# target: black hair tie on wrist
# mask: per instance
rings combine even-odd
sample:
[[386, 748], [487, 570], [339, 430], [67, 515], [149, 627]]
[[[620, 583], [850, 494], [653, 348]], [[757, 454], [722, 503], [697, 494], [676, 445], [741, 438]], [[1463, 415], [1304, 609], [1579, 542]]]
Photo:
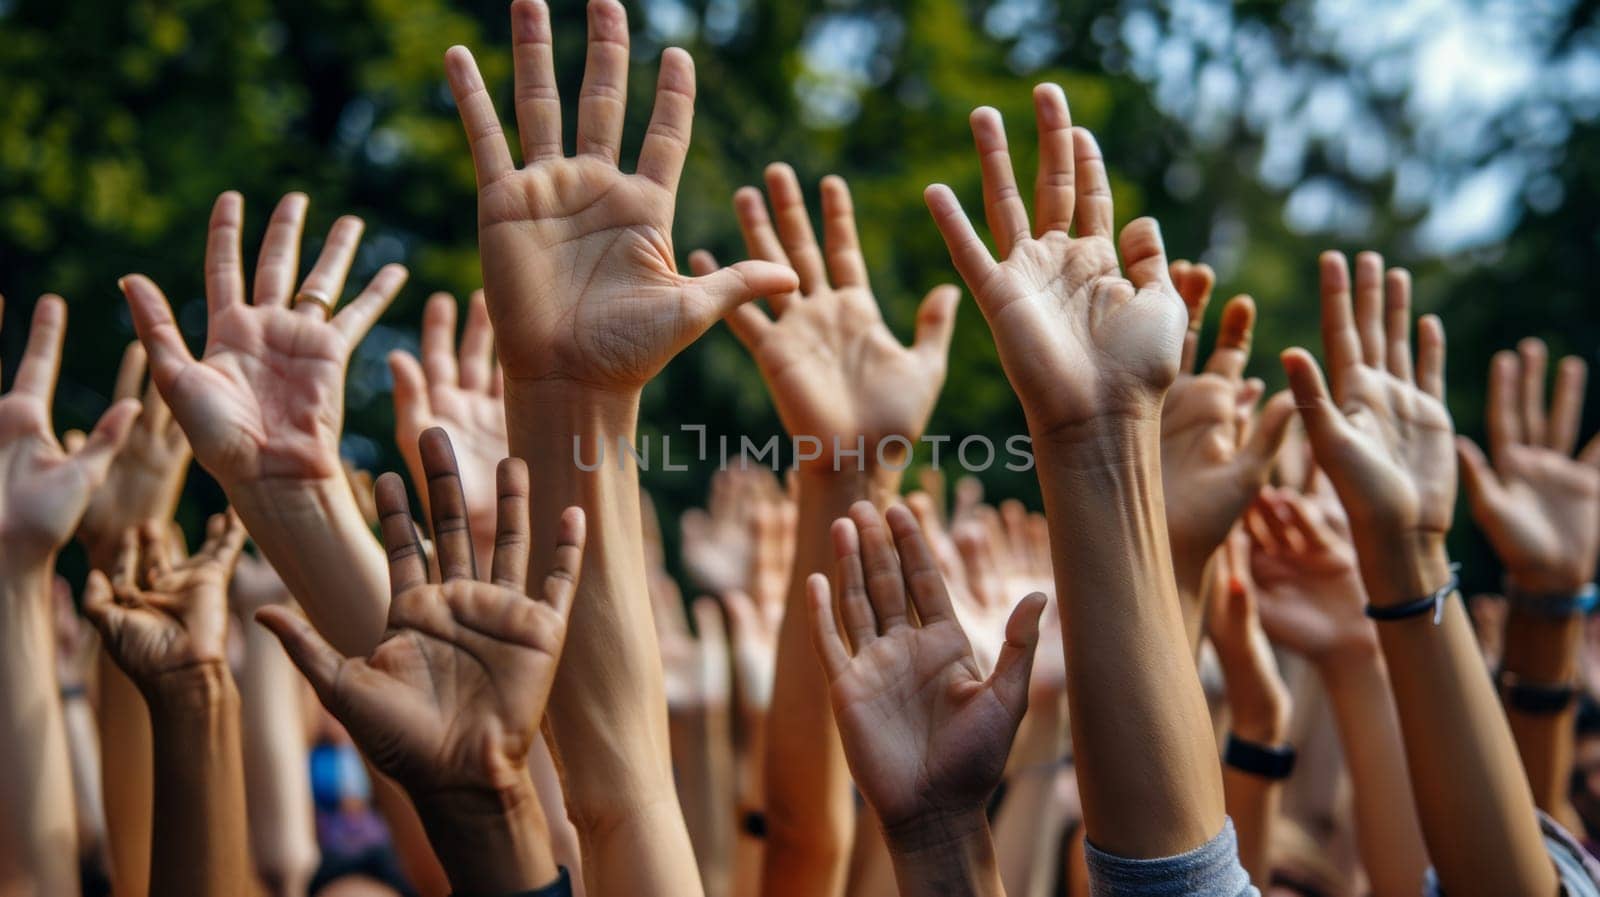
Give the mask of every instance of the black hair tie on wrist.
[[1238, 770], [1272, 780], [1286, 779], [1292, 773], [1296, 759], [1296, 750], [1292, 745], [1272, 746], [1260, 744], [1242, 739], [1230, 732], [1224, 754], [1224, 763]]
[[1378, 606], [1369, 603], [1365, 609], [1366, 616], [1376, 621], [1383, 622], [1407, 619], [1432, 611], [1434, 616], [1433, 623], [1437, 625], [1441, 624], [1446, 599], [1459, 589], [1458, 564], [1451, 564], [1449, 580], [1441, 588], [1426, 596], [1396, 605]]
[[759, 810], [749, 810], [743, 816], [741, 822], [743, 832], [748, 836], [759, 839], [765, 839], [767, 832], [765, 813]]

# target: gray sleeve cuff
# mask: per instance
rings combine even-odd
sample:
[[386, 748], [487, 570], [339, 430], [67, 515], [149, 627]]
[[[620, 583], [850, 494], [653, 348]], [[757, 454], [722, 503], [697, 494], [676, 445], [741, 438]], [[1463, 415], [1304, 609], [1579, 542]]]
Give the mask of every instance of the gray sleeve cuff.
[[1206, 844], [1180, 855], [1154, 859], [1125, 859], [1101, 851], [1085, 841], [1085, 849], [1091, 893], [1094, 897], [1260, 897], [1238, 860], [1236, 835], [1230, 818], [1219, 834]]

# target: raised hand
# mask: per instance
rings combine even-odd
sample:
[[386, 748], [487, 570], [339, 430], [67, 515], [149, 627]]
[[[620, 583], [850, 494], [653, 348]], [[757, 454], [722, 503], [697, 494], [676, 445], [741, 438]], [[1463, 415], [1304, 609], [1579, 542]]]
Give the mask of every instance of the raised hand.
[[495, 531], [496, 489], [491, 473], [500, 459], [509, 455], [503, 394], [503, 378], [493, 359], [494, 339], [482, 290], [474, 292], [469, 302], [466, 323], [458, 349], [455, 334], [457, 313], [455, 299], [447, 293], [435, 293], [429, 300], [424, 314], [420, 363], [408, 353], [395, 351], [388, 358], [395, 385], [396, 437], [414, 486], [425, 497], [425, 481], [418, 444], [421, 433], [433, 427], [443, 427], [462, 461], [461, 478], [473, 531], [479, 535], [477, 551], [479, 567], [487, 567], [493, 546], [488, 537]]
[[[818, 246], [794, 170], [784, 163], [769, 165], [764, 176], [778, 226], [775, 230], [760, 191], [750, 186], [736, 192], [734, 204], [746, 245], [752, 257], [791, 267], [798, 278], [798, 289], [768, 295], [772, 318], [753, 305], [736, 306], [727, 317], [730, 328], [755, 359], [790, 434], [813, 436], [822, 441], [821, 457], [804, 463], [822, 469], [835, 468], [834, 440], [847, 449], [855, 448], [858, 437], [865, 437], [866, 465], [874, 465], [881, 445], [889, 463], [899, 465], [907, 451], [881, 442], [894, 435], [913, 443], [922, 435], [943, 383], [959, 292], [949, 284], [934, 288], [919, 306], [915, 342], [904, 347], [887, 328], [868, 281], [866, 264], [860, 249], [849, 189], [842, 177], [830, 176], [821, 181], [821, 203], [825, 247]], [[712, 271], [715, 264], [707, 254], [698, 253], [691, 259], [697, 270]]]
[[585, 76], [578, 100], [577, 156], [565, 156], [548, 7], [537, 0], [516, 0], [511, 7], [516, 83], [516, 113], [524, 167], [515, 167], [491, 98], [470, 52], [459, 45], [446, 53], [446, 71], [471, 148], [478, 185], [479, 234], [485, 291], [507, 379], [561, 381], [593, 389], [641, 388], [674, 355], [738, 305], [758, 296], [795, 289], [794, 273], [771, 263], [745, 262], [704, 277], [686, 277], [678, 272], [671, 237], [676, 190], [690, 139], [695, 89], [693, 61], [683, 49], [669, 48], [662, 55], [653, 115], [632, 176], [618, 169], [629, 59], [629, 33], [624, 7], [615, 0], [597, 0], [588, 4], [589, 46]]
[[[554, 565], [531, 595], [525, 592], [529, 551], [528, 475], [521, 460], [505, 459], [496, 470], [499, 514], [490, 576], [478, 578], [464, 496], [448, 436], [438, 427], [424, 432], [420, 445], [442, 582], [431, 582], [401, 478], [390, 472], [376, 486], [383, 537], [390, 561], [391, 608], [385, 637], [366, 658], [341, 656], [299, 616], [281, 606], [264, 607], [255, 616], [282, 640], [289, 655], [373, 764], [408, 790], [455, 890], [494, 893], [546, 885], [555, 873], [526, 766], [527, 755], [536, 738], [563, 645], [585, 541], [585, 517], [579, 508], [564, 511]], [[503, 842], [510, 855], [502, 865], [480, 855]]]
[[174, 558], [165, 524], [152, 519], [124, 532], [118, 557], [109, 576], [100, 570], [91, 571], [84, 594], [84, 613], [99, 631], [108, 654], [141, 690], [152, 691], [164, 676], [209, 663], [223, 663], [226, 659], [228, 585], [246, 533], [236, 514], [214, 515], [208, 520], [205, 543], [193, 556]]
[[385, 544], [390, 557], [391, 606], [387, 635], [367, 658], [343, 658], [300, 618], [278, 605], [261, 609], [256, 617], [278, 635], [325, 705], [343, 723], [376, 766], [415, 793], [443, 796], [453, 790], [492, 790], [513, 786], [535, 734], [560, 653], [584, 540], [584, 517], [577, 508], [564, 512], [558, 562], [532, 596], [525, 594], [527, 539], [527, 477], [519, 460], [502, 461], [497, 470], [500, 514], [491, 577], [486, 581], [477, 578], [459, 476], [448, 438], [439, 428], [423, 434], [421, 452], [426, 472], [442, 582], [430, 582], [420, 542], [409, 515], [405, 487], [394, 473], [381, 476], [376, 487]]
[[142, 405], [126, 440], [109, 469], [105, 482], [95, 491], [77, 534], [91, 555], [92, 562], [108, 569], [126, 530], [146, 519], [171, 520], [184, 484], [191, 458], [188, 441], [153, 382], [141, 389], [145, 381], [146, 353], [141, 343], [131, 342], [124, 352], [113, 395], [116, 400], [139, 399]]
[[1178, 373], [1187, 313], [1171, 281], [1158, 224], [1147, 217], [1130, 222], [1113, 245], [1113, 208], [1107, 173], [1097, 144], [1088, 130], [1072, 127], [1065, 95], [1057, 85], [1041, 84], [1033, 91], [1040, 159], [1032, 230], [1014, 177], [1000, 114], [987, 106], [972, 112], [971, 123], [983, 169], [985, 208], [1000, 261], [986, 250], [949, 186], [931, 185], [924, 195], [957, 267], [993, 330], [1003, 366], [1024, 407], [1035, 441], [1056, 436], [1072, 439], [1074, 427], [1099, 419], [1153, 420], [1160, 414], [1163, 395]]
[[1307, 495], [1285, 488], [1266, 488], [1246, 514], [1243, 528], [1249, 541], [1248, 572], [1256, 586], [1261, 623], [1270, 639], [1319, 666], [1351, 659], [1356, 654], [1370, 656], [1377, 648], [1377, 634], [1372, 621], [1365, 617], [1366, 593], [1361, 580], [1346, 514], [1326, 478], [1318, 475]]
[[1236, 529], [1230, 536], [1217, 569], [1218, 590], [1207, 610], [1206, 633], [1216, 650], [1223, 671], [1232, 730], [1241, 737], [1259, 744], [1279, 744], [1288, 736], [1290, 696], [1275, 659], [1249, 566], [1248, 536]]
[[815, 644], [828, 679], [835, 718], [856, 784], [877, 813], [891, 842], [915, 827], [980, 813], [1000, 779], [1013, 738], [1027, 706], [1029, 676], [1045, 598], [1036, 592], [1019, 603], [1006, 624], [1006, 641], [992, 675], [982, 677], [931, 554], [912, 513], [902, 506], [891, 506], [885, 520], [869, 503], [859, 502], [833, 528], [839, 590], [837, 620], [827, 578], [814, 573], [807, 582]]
[[27, 344], [10, 391], [0, 397], [0, 542], [7, 546], [0, 564], [0, 576], [25, 572], [46, 565], [53, 554], [71, 537], [128, 434], [139, 407], [134, 400], [117, 400], [102, 416], [90, 437], [73, 451], [64, 450], [52, 430], [51, 407], [66, 327], [66, 304], [59, 296], [47, 295], [40, 299], [34, 312]]
[[[1322, 329], [1331, 393], [1315, 360], [1304, 349], [1289, 349], [1281, 356], [1318, 464], [1328, 475], [1350, 517], [1372, 600], [1386, 601], [1371, 584], [1378, 579], [1409, 599], [1428, 594], [1444, 585], [1443, 540], [1450, 526], [1456, 491], [1453, 425], [1443, 402], [1444, 332], [1438, 317], [1425, 315], [1417, 324], [1417, 357], [1413, 368], [1410, 334], [1410, 277], [1403, 268], [1384, 271], [1382, 257], [1368, 251], [1357, 256], [1355, 307], [1352, 313], [1350, 277], [1343, 254], [1328, 251], [1321, 256]], [[1397, 548], [1416, 549], [1431, 559], [1426, 570], [1404, 569], [1403, 559], [1421, 555]]]
[[232, 191], [220, 195], [211, 214], [205, 258], [208, 323], [205, 351], [198, 361], [189, 353], [165, 296], [149, 278], [135, 273], [120, 281], [132, 309], [135, 326], [149, 355], [151, 376], [187, 436], [198, 461], [230, 491], [265, 481], [315, 481], [341, 476], [338, 447], [343, 421], [345, 372], [353, 350], [406, 281], [406, 268], [393, 263], [382, 268], [364, 290], [335, 314], [364, 224], [352, 215], [340, 218], [331, 229], [318, 260], [296, 290], [300, 246], [308, 198], [295, 192], [281, 199], [267, 226], [248, 303], [240, 247], [244, 199]]
[[[1250, 351], [1255, 312], [1253, 300], [1241, 294], [1226, 304], [1215, 348], [1201, 371], [1193, 372], [1193, 340], [1185, 341], [1186, 364], [1166, 396], [1161, 420], [1162, 468], [1168, 525], [1179, 588], [1187, 596], [1197, 596], [1204, 567], [1268, 477], [1293, 415], [1293, 398], [1287, 391], [1274, 396], [1257, 417], [1254, 413], [1262, 383], [1242, 378]], [[1211, 280], [1209, 268], [1175, 261], [1171, 274], [1191, 312], [1190, 337], [1207, 302]]]
[[1584, 396], [1586, 366], [1580, 358], [1570, 357], [1561, 360], [1547, 417], [1544, 399], [1547, 351], [1543, 342], [1532, 338], [1521, 341], [1517, 353], [1497, 352], [1491, 366], [1487, 412], [1492, 466], [1478, 446], [1464, 436], [1457, 439], [1471, 511], [1507, 570], [1508, 587], [1534, 597], [1566, 597], [1593, 579], [1600, 548], [1600, 437], [1593, 440], [1574, 458]]

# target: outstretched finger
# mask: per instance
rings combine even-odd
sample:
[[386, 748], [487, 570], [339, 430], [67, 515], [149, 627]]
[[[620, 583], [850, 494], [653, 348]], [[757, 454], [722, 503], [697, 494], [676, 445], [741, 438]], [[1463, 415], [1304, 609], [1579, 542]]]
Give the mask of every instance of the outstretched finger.
[[1071, 117], [1064, 91], [1058, 84], [1046, 83], [1034, 87], [1033, 100], [1038, 131], [1039, 163], [1036, 177], [1034, 234], [1039, 237], [1049, 230], [1069, 231], [1075, 207], [1074, 156]]
[[1082, 127], [1073, 127], [1074, 160], [1076, 179], [1076, 209], [1074, 220], [1078, 237], [1097, 236], [1111, 239], [1114, 232], [1114, 208], [1109, 179], [1102, 154], [1092, 133]]
[[839, 676], [848, 665], [850, 657], [848, 650], [839, 632], [834, 612], [827, 578], [818, 572], [807, 577], [806, 586], [807, 601], [810, 614], [813, 642], [827, 678], [831, 681]]
[[311, 684], [325, 706], [331, 706], [334, 696], [334, 687], [346, 658], [331, 646], [311, 625], [306, 619], [288, 607], [280, 605], [270, 605], [257, 610], [254, 620], [263, 625], [277, 637], [295, 666]]
[[588, 35], [586, 65], [578, 102], [577, 151], [580, 155], [596, 155], [615, 165], [619, 155], [624, 120], [630, 41], [626, 12], [618, 0], [591, 0], [587, 7]]
[[853, 646], [858, 651], [877, 636], [877, 625], [867, 591], [865, 574], [862, 563], [860, 539], [854, 520], [840, 517], [832, 523], [831, 534], [836, 561], [836, 576], [839, 594], [840, 616]]
[[1035, 653], [1040, 633], [1040, 620], [1049, 600], [1041, 592], [1032, 592], [1021, 600], [1013, 610], [1006, 624], [1005, 637], [993, 670], [988, 681], [997, 699], [1011, 713], [1013, 729], [1018, 725], [1027, 707], [1028, 690]]
[[432, 533], [442, 581], [478, 578], [468, 513], [458, 465], [449, 437], [443, 428], [433, 427], [423, 432], [419, 440], [420, 455], [427, 480]]
[[561, 514], [557, 546], [550, 571], [546, 574], [541, 592], [541, 599], [552, 606], [564, 617], [569, 614], [579, 581], [587, 535], [586, 515], [581, 508], [574, 506], [565, 509]]
[[137, 335], [147, 353], [151, 378], [163, 392], [172, 388], [184, 368], [195, 362], [178, 327], [167, 299], [158, 287], [144, 275], [134, 274], [120, 279], [118, 283], [127, 300]]
[[1008, 258], [1018, 241], [1027, 240], [1030, 232], [1026, 210], [1016, 183], [1004, 126], [1000, 113], [992, 107], [985, 106], [972, 111], [970, 124], [979, 156], [986, 217], [1000, 258]]
[[530, 555], [530, 530], [529, 507], [530, 480], [526, 463], [521, 458], [505, 458], [497, 465], [496, 474], [497, 508], [495, 544], [491, 566], [491, 580], [496, 584], [521, 592], [525, 590], [528, 559]]
[[78, 468], [85, 481], [94, 487], [98, 487], [108, 474], [110, 467], [131, 431], [140, 411], [138, 399], [119, 399], [103, 413], [90, 435], [71, 455], [72, 461]]
[[564, 153], [561, 125], [561, 107], [554, 69], [552, 32], [548, 5], [542, 0], [513, 0], [511, 10], [514, 68], [514, 103], [524, 165], [562, 157]]
[[1337, 383], [1345, 370], [1362, 363], [1363, 351], [1351, 305], [1349, 270], [1344, 255], [1336, 251], [1326, 251], [1319, 258], [1319, 281], [1322, 337], [1329, 367]]
[[859, 242], [852, 199], [846, 180], [836, 175], [827, 175], [821, 181], [821, 206], [827, 271], [834, 287], [865, 286], [869, 283], [866, 266]]
[[1441, 319], [1437, 315], [1429, 314], [1419, 319], [1417, 325], [1417, 358], [1416, 369], [1417, 385], [1425, 393], [1442, 402], [1444, 398], [1445, 384], [1445, 333]]
[[1579, 433], [1587, 373], [1587, 365], [1580, 357], [1568, 356], [1559, 363], [1551, 406], [1548, 429], [1548, 446], [1564, 455], [1570, 455], [1576, 446]]
[[938, 565], [912, 510], [903, 505], [893, 505], [886, 511], [886, 519], [902, 564], [904, 582], [909, 588], [912, 602], [922, 625], [954, 617], [954, 609]]
[[374, 486], [374, 498], [378, 513], [380, 533], [388, 559], [391, 598], [428, 582], [427, 559], [418, 533], [411, 517], [409, 503], [403, 482], [397, 474], [387, 471], [379, 477]]
[[459, 350], [459, 380], [462, 390], [483, 391], [488, 388], [492, 372], [494, 343], [492, 328], [483, 291], [475, 290], [470, 297]]
[[1209, 265], [1192, 263], [1184, 259], [1176, 259], [1169, 264], [1169, 277], [1179, 295], [1183, 299], [1188, 316], [1188, 326], [1185, 334], [1179, 370], [1185, 372], [1194, 372], [1198, 354], [1199, 339], [1204, 323], [1204, 317], [1210, 301], [1215, 282], [1215, 274]]
[[1503, 463], [1507, 449], [1511, 446], [1524, 443], [1523, 418], [1517, 413], [1519, 364], [1516, 354], [1508, 351], [1499, 351], [1491, 358], [1486, 417], [1490, 455]]
[[226, 191], [215, 201], [208, 225], [204, 272], [208, 315], [213, 318], [231, 305], [245, 302], [244, 278], [241, 245], [243, 216], [243, 196], [235, 191]]
[[663, 52], [660, 63], [654, 109], [644, 138], [636, 173], [659, 184], [675, 195], [688, 152], [692, 127], [696, 89], [694, 64], [690, 55], [679, 47], [669, 47]]
[[453, 46], [446, 53], [446, 69], [447, 77], [469, 144], [479, 190], [513, 172], [515, 167], [491, 98], [471, 52], [462, 46]]
[[331, 310], [337, 308], [342, 295], [364, 231], [364, 221], [355, 215], [340, 216], [333, 226], [316, 261], [300, 287], [300, 294], [327, 301], [327, 309], [319, 309], [315, 301], [297, 302], [294, 308], [305, 313], [326, 315]]
[[270, 216], [258, 257], [253, 292], [253, 304], [259, 306], [282, 306], [288, 303], [298, 274], [300, 249], [309, 200], [305, 193], [292, 192], [282, 197]]
[[1385, 334], [1387, 351], [1387, 363], [1390, 373], [1401, 380], [1409, 382], [1413, 380], [1413, 371], [1410, 335], [1412, 299], [1412, 282], [1410, 272], [1403, 268], [1391, 268], [1386, 273], [1384, 283]]
[[1524, 438], [1529, 445], [1542, 446], [1547, 444], [1545, 394], [1545, 384], [1548, 362], [1548, 349], [1542, 340], [1530, 337], [1520, 341], [1517, 350], [1521, 362], [1520, 399]]
[[34, 309], [24, 353], [17, 368], [11, 394], [25, 395], [42, 402], [48, 420], [58, 376], [67, 323], [67, 305], [59, 295], [47, 294], [40, 298]]
[[406, 266], [396, 263], [390, 263], [381, 268], [363, 291], [359, 294], [334, 317], [331, 322], [346, 339], [351, 349], [362, 340], [383, 313], [394, 300], [410, 276]]
[[954, 264], [967, 286], [981, 303], [985, 297], [978, 289], [985, 283], [997, 264], [994, 258], [978, 236], [972, 224], [952, 190], [947, 185], [933, 184], [924, 191], [925, 201], [946, 244]]
[[1355, 322], [1364, 362], [1368, 367], [1383, 369], [1386, 355], [1384, 325], [1384, 265], [1382, 256], [1373, 251], [1364, 251], [1357, 254], [1355, 270], [1354, 307]]
[[1246, 295], [1239, 295], [1230, 300], [1224, 308], [1216, 344], [1206, 364], [1206, 371], [1234, 381], [1242, 377], [1249, 360], [1256, 310], [1253, 299]]
[[139, 397], [145, 377], [147, 362], [147, 355], [141, 343], [135, 340], [126, 347], [119, 366], [112, 395], [113, 400]]
[[766, 166], [764, 177], [776, 224], [778, 237], [788, 260], [799, 278], [799, 289], [802, 295], [808, 295], [828, 285], [827, 273], [822, 255], [811, 223], [797, 175], [790, 165], [779, 161]]
[[859, 501], [850, 507], [849, 514], [858, 534], [867, 591], [881, 633], [886, 633], [895, 627], [907, 624], [909, 607], [906, 594], [906, 583], [899, 558], [882, 517], [870, 502]]
[[941, 377], [946, 369], [948, 354], [954, 333], [957, 307], [961, 296], [960, 290], [953, 285], [945, 284], [936, 287], [928, 293], [918, 308], [913, 346], [913, 350], [923, 357], [930, 372], [937, 372]]

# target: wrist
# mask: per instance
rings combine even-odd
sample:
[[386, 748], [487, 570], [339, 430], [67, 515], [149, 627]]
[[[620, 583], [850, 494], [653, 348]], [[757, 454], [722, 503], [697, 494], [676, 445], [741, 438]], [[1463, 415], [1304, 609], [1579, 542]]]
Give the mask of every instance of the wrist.
[[161, 673], [149, 678], [135, 681], [149, 708], [152, 719], [176, 719], [204, 717], [215, 713], [238, 700], [233, 680], [225, 661], [219, 659], [199, 662]]
[[801, 495], [824, 495], [836, 497], [845, 496], [843, 507], [848, 507], [850, 502], [866, 499], [882, 510], [897, 498], [903, 471], [877, 467], [869, 463], [859, 467], [853, 463], [831, 466], [825, 462], [811, 462], [797, 467]]
[[532, 781], [523, 770], [514, 783], [504, 788], [423, 793], [412, 792], [412, 801], [454, 892], [462, 894], [507, 894], [544, 887], [556, 879], [558, 872], [550, 847], [548, 829]]
[[1359, 543], [1357, 553], [1362, 576], [1370, 604], [1379, 607], [1393, 606], [1416, 600], [1435, 592], [1449, 582], [1452, 575], [1443, 532], [1412, 532], [1389, 535], [1368, 528], [1368, 537]]
[[942, 812], [884, 828], [884, 835], [901, 893], [955, 893], [981, 895], [1002, 893], [994, 852], [994, 846], [984, 808], [978, 807], [958, 812]]
[[1536, 568], [1508, 569], [1505, 576], [1505, 586], [1508, 597], [1519, 596], [1541, 599], [1567, 598], [1575, 595], [1594, 580], [1594, 569], [1592, 564], [1586, 568], [1571, 567], [1563, 570], [1554, 568], [1544, 569]]

